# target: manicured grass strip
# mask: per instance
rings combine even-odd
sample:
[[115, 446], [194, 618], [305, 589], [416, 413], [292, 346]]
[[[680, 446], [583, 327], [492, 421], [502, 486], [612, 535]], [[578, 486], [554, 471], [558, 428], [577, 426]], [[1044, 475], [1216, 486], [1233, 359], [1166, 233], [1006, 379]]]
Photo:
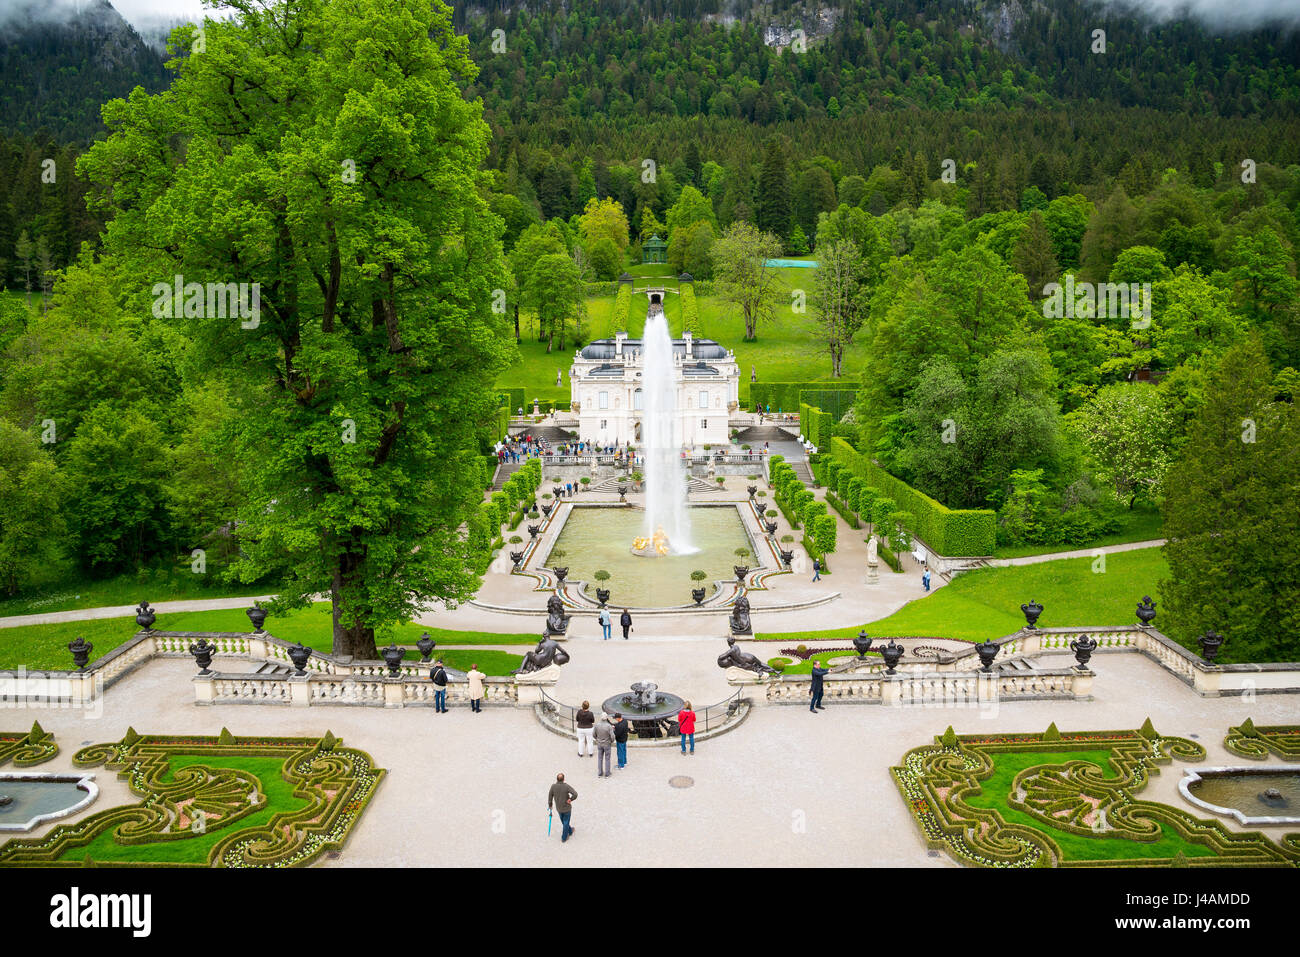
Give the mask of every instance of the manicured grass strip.
[[151, 576], [142, 583], [134, 573], [98, 581], [76, 580], [53, 584], [32, 594], [0, 600], [0, 617], [4, 617], [123, 605], [138, 605], [143, 598], [155, 604], [162, 601], [185, 600], [202, 600], [267, 594], [273, 590], [268, 586], [244, 584], [225, 585], [213, 583], [211, 577], [182, 572]]
[[1019, 606], [1033, 599], [1043, 603], [1045, 610], [1038, 623], [1040, 627], [1110, 626], [1137, 622], [1134, 609], [1142, 595], [1150, 595], [1159, 603], [1157, 583], [1170, 574], [1161, 549], [1153, 548], [1105, 555], [1105, 572], [1093, 572], [1094, 558], [1067, 559], [1006, 568], [984, 568], [958, 575], [951, 583], [911, 603], [890, 616], [862, 625], [827, 630], [756, 634], [758, 640], [793, 640], [796, 635], [802, 642], [853, 637], [862, 626], [871, 637], [943, 637], [978, 642], [1014, 633], [1026, 623]]
[[1046, 825], [1042, 819], [1008, 805], [1007, 801], [1016, 775], [1030, 767], [1065, 764], [1070, 761], [1085, 761], [1102, 768], [1105, 778], [1115, 778], [1116, 774], [1111, 764], [1109, 749], [1080, 751], [992, 753], [993, 774], [981, 783], [979, 792], [965, 797], [964, 801], [972, 807], [995, 810], [1009, 824], [1017, 824], [1050, 834], [1068, 860], [1120, 860], [1138, 858], [1162, 859], [1175, 857], [1180, 851], [1187, 857], [1217, 856], [1213, 850], [1203, 845], [1183, 840], [1172, 828], [1158, 822], [1162, 834], [1156, 841], [1138, 842], [1126, 837], [1120, 831], [1104, 832], [1084, 836]]
[[[488, 676], [506, 676], [521, 666], [524, 656], [507, 652], [483, 649], [455, 649], [449, 650], [435, 649], [433, 660], [441, 659], [447, 667], [467, 672], [472, 664], [477, 663], [479, 670]], [[408, 652], [406, 659], [419, 659], [418, 653]]]
[[[22, 666], [30, 670], [71, 670], [73, 659], [66, 646], [79, 635], [94, 644], [92, 660], [129, 640], [139, 630], [133, 616], [129, 617], [0, 629], [0, 668], [11, 669]], [[267, 618], [268, 633], [285, 641], [301, 643], [316, 650], [328, 653], [332, 647], [330, 608], [327, 603], [317, 603], [310, 607]], [[381, 647], [391, 641], [412, 646], [426, 630], [439, 645], [534, 645], [538, 639], [536, 634], [465, 632], [432, 628], [414, 622], [396, 628], [376, 641]], [[251, 632], [250, 620], [241, 608], [159, 614], [155, 628], [167, 631], [198, 631]]]
[[1087, 548], [1093, 549], [1134, 542], [1156, 540], [1164, 537], [1162, 516], [1157, 508], [1145, 508], [1122, 513], [1121, 517], [1122, 527], [1114, 533], [1102, 537], [1084, 546], [1063, 544], [1047, 545], [1024, 545], [997, 547], [993, 553], [996, 558], [1014, 558]]

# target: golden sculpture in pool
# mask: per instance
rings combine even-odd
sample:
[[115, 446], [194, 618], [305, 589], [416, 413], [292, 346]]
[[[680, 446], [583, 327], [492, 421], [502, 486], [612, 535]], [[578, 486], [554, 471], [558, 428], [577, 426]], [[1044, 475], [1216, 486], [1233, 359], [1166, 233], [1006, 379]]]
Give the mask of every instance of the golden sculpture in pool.
[[652, 537], [642, 536], [634, 539], [632, 549], [634, 553], [644, 556], [656, 554], [664, 557], [669, 554], [670, 548], [667, 536], [660, 525]]

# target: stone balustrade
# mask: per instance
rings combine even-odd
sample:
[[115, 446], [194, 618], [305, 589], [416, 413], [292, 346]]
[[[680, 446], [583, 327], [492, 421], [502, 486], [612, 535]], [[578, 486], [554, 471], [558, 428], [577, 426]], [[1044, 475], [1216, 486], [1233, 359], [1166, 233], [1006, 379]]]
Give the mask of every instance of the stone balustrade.
[[[886, 704], [903, 707], [933, 706], [954, 707], [980, 707], [1002, 701], [1051, 699], [1070, 700], [1091, 698], [1093, 672], [1074, 668], [1053, 670], [1018, 671], [1006, 673], [918, 672], [889, 675], [882, 673], [856, 673], [830, 674], [823, 679], [823, 700], [832, 703]], [[728, 674], [729, 683], [740, 686], [751, 685], [762, 686], [755, 704], [808, 704], [811, 693], [811, 676], [762, 677], [732, 668]]]

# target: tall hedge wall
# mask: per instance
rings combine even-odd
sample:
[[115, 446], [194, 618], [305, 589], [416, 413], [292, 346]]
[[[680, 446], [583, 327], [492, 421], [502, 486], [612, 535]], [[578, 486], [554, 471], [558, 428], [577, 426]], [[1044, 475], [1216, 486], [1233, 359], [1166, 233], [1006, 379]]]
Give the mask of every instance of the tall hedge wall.
[[621, 283], [617, 293], [614, 308], [610, 316], [606, 332], [606, 338], [613, 338], [617, 332], [627, 329], [630, 323], [630, 317], [632, 302], [632, 283]]
[[511, 414], [513, 414], [524, 407], [526, 399], [525, 389], [521, 387], [511, 387], [501, 390], [501, 394], [508, 407]]
[[843, 465], [881, 495], [893, 499], [900, 511], [910, 512], [914, 517], [914, 533], [940, 556], [980, 556], [992, 554], [995, 543], [995, 513], [990, 510], [956, 510], [950, 509], [887, 472], [848, 444], [844, 439], [836, 437], [830, 441], [830, 453]]
[[702, 331], [694, 289], [692, 283], [682, 283], [679, 292], [681, 302], [683, 330], [691, 332], [693, 336], [702, 337]]
[[859, 386], [856, 381], [840, 380], [826, 383], [791, 382], [759, 382], [749, 384], [748, 408], [770, 404], [773, 411], [797, 412], [800, 403], [805, 401], [830, 413], [836, 422], [854, 404]]

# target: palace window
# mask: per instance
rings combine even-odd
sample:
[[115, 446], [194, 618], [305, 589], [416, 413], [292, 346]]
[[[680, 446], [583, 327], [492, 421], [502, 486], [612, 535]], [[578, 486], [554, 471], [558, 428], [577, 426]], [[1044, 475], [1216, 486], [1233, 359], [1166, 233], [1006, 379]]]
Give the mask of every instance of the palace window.
[[609, 393], [606, 391], [602, 391], [598, 393], [598, 409], [609, 409]]
[[644, 395], [642, 389], [639, 388], [634, 391], [634, 407], [636, 410], [640, 410], [644, 409]]
[[709, 391], [701, 390], [699, 394], [699, 407], [705, 409], [709, 408]]

